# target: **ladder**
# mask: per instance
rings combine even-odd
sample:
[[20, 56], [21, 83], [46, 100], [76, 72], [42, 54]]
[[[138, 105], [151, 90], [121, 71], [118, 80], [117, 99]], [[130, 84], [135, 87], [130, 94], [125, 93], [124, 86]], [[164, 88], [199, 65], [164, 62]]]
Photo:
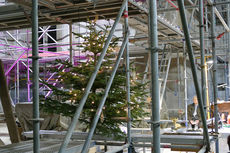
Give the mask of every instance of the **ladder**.
[[168, 74], [171, 62], [172, 54], [171, 49], [168, 51], [165, 50], [165, 46], [162, 53], [162, 57], [159, 64], [159, 83], [160, 105], [160, 109], [162, 108], [162, 104], [163, 98], [165, 92], [167, 80], [168, 78]]

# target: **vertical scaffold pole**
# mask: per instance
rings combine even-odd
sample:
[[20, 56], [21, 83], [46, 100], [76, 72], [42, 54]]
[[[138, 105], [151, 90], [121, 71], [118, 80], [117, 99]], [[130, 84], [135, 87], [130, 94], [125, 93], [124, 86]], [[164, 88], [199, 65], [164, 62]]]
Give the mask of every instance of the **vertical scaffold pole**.
[[189, 56], [192, 73], [195, 87], [196, 92], [198, 100], [198, 102], [200, 110], [201, 117], [203, 125], [204, 135], [205, 139], [205, 143], [207, 147], [207, 151], [211, 150], [210, 149], [210, 143], [209, 138], [207, 125], [206, 121], [205, 114], [203, 106], [202, 97], [200, 91], [197, 74], [197, 70], [196, 69], [194, 57], [192, 45], [190, 38], [190, 33], [189, 33], [187, 21], [185, 11], [184, 5], [184, 1], [182, 0], [177, 0], [180, 14], [182, 24], [185, 38], [188, 51], [188, 56]]
[[[218, 93], [217, 84], [217, 76], [216, 72], [217, 68], [217, 60], [215, 46], [215, 16], [214, 7], [212, 4], [211, 9], [211, 30], [212, 46], [212, 50], [213, 66], [213, 84], [214, 100], [213, 98], [214, 102], [214, 110], [215, 126], [215, 132], [217, 135], [218, 131], [218, 116], [217, 99], [218, 95], [217, 91]], [[216, 153], [219, 153], [219, 141], [217, 137], [216, 144]]]
[[[19, 82], [20, 76], [19, 75], [20, 71], [19, 62], [20, 64], [19, 60], [16, 65], [17, 68], [15, 69], [17, 69], [16, 74], [16, 84], [17, 90], [16, 88], [17, 94], [16, 93], [17, 97], [15, 97], [16, 99], [16, 103], [19, 103], [20, 99], [20, 93], [19, 95], [20, 90], [19, 92], [20, 88], [20, 86]], [[20, 31], [16, 30], [16, 38], [18, 41], [19, 32]]]
[[[226, 95], [227, 93], [227, 102], [229, 98], [229, 88], [228, 88], [230, 84], [230, 32], [228, 32], [227, 42], [228, 42], [227, 58], [228, 59], [227, 63], [228, 61], [227, 66], [227, 70], [228, 68], [227, 73], [227, 88], [225, 88], [227, 92]], [[228, 4], [227, 15], [227, 23], [230, 28], [230, 4]]]
[[[30, 77], [29, 64], [30, 64], [29, 61], [29, 51], [27, 48], [27, 98], [28, 102], [31, 102], [30, 91], [30, 84], [31, 86]], [[27, 45], [29, 42], [29, 32], [27, 28], [27, 35], [26, 37], [27, 41]]]
[[19, 80], [20, 78], [19, 73], [20, 73], [19, 60], [16, 65], [16, 70], [17, 68], [16, 75], [16, 93], [17, 97], [15, 97], [16, 99], [16, 103], [19, 103], [20, 98], [19, 91], [20, 87], [19, 86]]
[[74, 56], [73, 52], [72, 41], [72, 23], [70, 23], [69, 26], [69, 41], [70, 45], [68, 46], [70, 47], [69, 54], [70, 52], [69, 57], [70, 55], [69, 59], [70, 57], [70, 62], [73, 66], [74, 64], [74, 60], [73, 56]]
[[[209, 101], [210, 97], [209, 99], [209, 86], [208, 71], [208, 65], [209, 64], [205, 63], [205, 70], [206, 86], [206, 118], [209, 119], [210, 119], [210, 110], [209, 105], [210, 107]], [[209, 21], [208, 20], [208, 7], [206, 4], [205, 9], [205, 20], [206, 18], [205, 23], [205, 30], [208, 34], [209, 31], [208, 24]], [[206, 47], [208, 50], [209, 46], [209, 42], [208, 38], [206, 42], [205, 45], [206, 43]], [[205, 60], [206, 62], [206, 57]]]
[[85, 92], [83, 96], [75, 113], [73, 118], [66, 135], [62, 144], [60, 148], [59, 153], [64, 153], [67, 146], [69, 142], [73, 132], [78, 122], [78, 120], [82, 111], [89, 94], [92, 86], [97, 75], [99, 69], [101, 65], [105, 55], [108, 48], [116, 27], [119, 22], [126, 5], [127, 0], [124, 0], [116, 18], [116, 19], [111, 29], [109, 34], [102, 51], [97, 63], [97, 64], [95, 67], [94, 71], [91, 76], [89, 81], [85, 89]]
[[178, 49], [177, 54], [177, 91], [178, 97], [177, 95], [178, 101], [178, 108], [181, 109], [181, 102], [180, 98], [181, 90], [180, 91], [181, 86], [179, 85], [181, 85], [181, 81], [180, 76], [181, 76], [180, 71], [180, 54]]
[[151, 59], [151, 90], [152, 110], [152, 121], [153, 141], [153, 146], [152, 151], [155, 153], [160, 153], [160, 101], [159, 94], [158, 67], [158, 42], [157, 23], [157, 4], [156, 0], [149, 0], [149, 34], [150, 42], [149, 46]]
[[186, 65], [187, 60], [187, 56], [185, 42], [184, 40], [183, 45], [183, 55], [184, 59], [183, 60], [184, 74], [184, 96], [185, 110], [185, 119], [186, 123], [185, 121], [186, 128], [188, 128], [188, 116], [187, 111], [188, 101], [187, 86], [187, 63]]
[[38, 0], [33, 0], [32, 3], [32, 59], [33, 77], [33, 149], [34, 153], [39, 153], [40, 147], [39, 128], [40, 130], [39, 115], [39, 73], [38, 48]]
[[126, 61], [126, 84], [127, 100], [127, 113], [128, 117], [127, 124], [127, 138], [128, 142], [130, 145], [128, 149], [128, 153], [132, 153], [132, 148], [131, 144], [132, 146], [131, 137], [131, 116], [130, 99], [130, 71], [129, 54], [129, 32], [128, 15], [128, 1], [127, 1], [124, 13], [125, 24], [124, 27], [124, 38], [128, 37], [127, 38], [128, 40], [125, 47], [126, 51], [126, 59], [125, 57]]
[[202, 88], [202, 95], [204, 107], [205, 114], [206, 116], [206, 97], [207, 99], [206, 94], [206, 79], [208, 78], [205, 78], [205, 60], [204, 53], [205, 55], [204, 50], [204, 24], [203, 17], [204, 19], [203, 11], [204, 9], [203, 4], [203, 0], [199, 0], [199, 10], [200, 14], [199, 23], [200, 39], [200, 48], [201, 64], [201, 74], [202, 86], [201, 84]]

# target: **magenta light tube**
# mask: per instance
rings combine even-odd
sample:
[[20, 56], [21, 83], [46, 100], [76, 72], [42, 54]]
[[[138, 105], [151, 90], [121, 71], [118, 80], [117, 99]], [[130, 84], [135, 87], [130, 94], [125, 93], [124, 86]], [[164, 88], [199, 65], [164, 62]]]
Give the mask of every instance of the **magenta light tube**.
[[[28, 48], [16, 46], [11, 45], [11, 46], [6, 45], [2, 44], [0, 44], [0, 46], [5, 46], [13, 48], [17, 48], [21, 50], [32, 50], [32, 48]], [[38, 51], [43, 52], [50, 53], [54, 54], [59, 55], [68, 55], [70, 54], [65, 54], [61, 53], [53, 52], [41, 50]], [[44, 48], [42, 47], [38, 47], [40, 48], [38, 49]], [[60, 46], [55, 46], [58, 47], [62, 47]], [[49, 48], [49, 47], [44, 47], [45, 48]], [[50, 49], [51, 48], [52, 48], [51, 46]]]
[[[29, 64], [29, 58], [28, 58], [27, 59], [27, 94], [28, 102], [32, 101], [31, 100], [30, 95], [30, 86], [31, 82], [30, 81], [30, 77]], [[28, 51], [27, 49], [27, 57], [28, 57]]]
[[18, 62], [25, 53], [27, 51], [25, 50], [19, 57], [11, 66], [7, 71], [5, 74], [5, 75], [9, 75], [8, 74], [12, 69], [15, 65], [15, 64], [19, 63]]
[[[11, 46], [6, 45], [2, 44], [0, 44], [0, 46], [7, 46], [13, 48], [17, 48], [23, 50], [32, 50], [32, 48], [28, 48], [16, 46], [11, 45]], [[55, 54], [63, 55], [67, 55], [69, 54], [65, 54], [53, 52], [41, 50], [38, 51], [43, 52], [45, 52]]]
[[[49, 46], [39, 47], [39, 49], [48, 48], [53, 48], [57, 47], [70, 46], [67, 44], [62, 44], [64, 45], [59, 45]], [[79, 45], [79, 43], [73, 43], [73, 45]]]
[[[4, 46], [12, 48], [17, 48], [21, 50], [32, 50], [32, 48], [28, 48], [17, 46], [12, 45], [0, 44], [0, 46]], [[43, 52], [50, 53], [54, 54], [59, 55], [68, 55], [70, 54], [65, 54], [61, 53], [53, 52], [41, 50], [38, 51]], [[39, 47], [39, 49], [47, 48], [51, 48], [65, 46], [69, 46], [67, 45], [58, 45], [54, 46], [50, 46], [44, 47]], [[78, 45], [80, 43], [75, 43], [75, 45]]]
[[[17, 46], [12, 45], [0, 44], [0, 46], [4, 46], [12, 48], [16, 48], [27, 49], [32, 50], [32, 48], [29, 48]], [[52, 48], [66, 46], [70, 46], [67, 44], [62, 44], [64, 45], [59, 45], [49, 46], [39, 47], [39, 49], [48, 48]], [[73, 45], [79, 45], [79, 43], [73, 43]]]

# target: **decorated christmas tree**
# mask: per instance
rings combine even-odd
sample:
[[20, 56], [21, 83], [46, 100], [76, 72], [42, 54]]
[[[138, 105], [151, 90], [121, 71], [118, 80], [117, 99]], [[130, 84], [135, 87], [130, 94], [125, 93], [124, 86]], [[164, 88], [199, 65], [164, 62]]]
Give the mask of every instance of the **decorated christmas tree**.
[[[52, 94], [47, 97], [41, 95], [41, 109], [46, 112], [60, 114], [64, 116], [73, 117], [76, 109], [84, 93], [84, 89], [87, 85], [89, 79], [94, 70], [97, 61], [105, 43], [110, 27], [106, 25], [104, 30], [96, 30], [94, 22], [89, 22], [87, 26], [89, 33], [83, 35], [81, 34], [74, 34], [83, 40], [81, 45], [82, 51], [87, 55], [87, 61], [80, 61], [76, 64], [72, 65], [68, 62], [60, 60], [56, 62], [63, 64], [62, 71], [57, 71], [57, 76], [58, 84], [55, 86], [52, 84], [42, 82], [52, 90]], [[126, 85], [126, 77], [125, 66], [121, 64], [117, 72], [111, 87], [95, 132], [96, 134], [100, 134], [119, 137], [124, 135], [119, 126], [125, 126], [127, 121], [127, 116]], [[116, 53], [115, 48], [118, 48], [118, 38], [113, 38], [110, 44], [103, 62], [92, 88], [80, 117], [79, 121], [86, 126], [84, 131], [90, 129], [96, 110], [103, 95], [106, 85], [111, 73], [113, 65], [115, 62]], [[133, 123], [138, 119], [140, 119], [147, 115], [145, 111], [146, 105], [146, 98], [147, 92], [145, 91], [146, 85], [138, 81], [138, 75], [135, 75], [135, 78], [132, 77], [130, 85], [131, 90], [130, 94], [131, 98], [130, 107], [131, 105], [131, 112]]]

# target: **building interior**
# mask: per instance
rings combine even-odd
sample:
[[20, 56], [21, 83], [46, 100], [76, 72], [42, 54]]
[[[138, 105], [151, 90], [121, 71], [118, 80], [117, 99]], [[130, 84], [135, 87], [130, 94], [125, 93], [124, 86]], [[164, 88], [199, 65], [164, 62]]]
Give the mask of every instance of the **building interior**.
[[167, 153], [171, 152], [180, 153], [226, 153], [230, 151], [230, 65], [230, 0], [225, 0], [0, 0], [0, 153], [92, 153], [96, 152], [115, 153]]

